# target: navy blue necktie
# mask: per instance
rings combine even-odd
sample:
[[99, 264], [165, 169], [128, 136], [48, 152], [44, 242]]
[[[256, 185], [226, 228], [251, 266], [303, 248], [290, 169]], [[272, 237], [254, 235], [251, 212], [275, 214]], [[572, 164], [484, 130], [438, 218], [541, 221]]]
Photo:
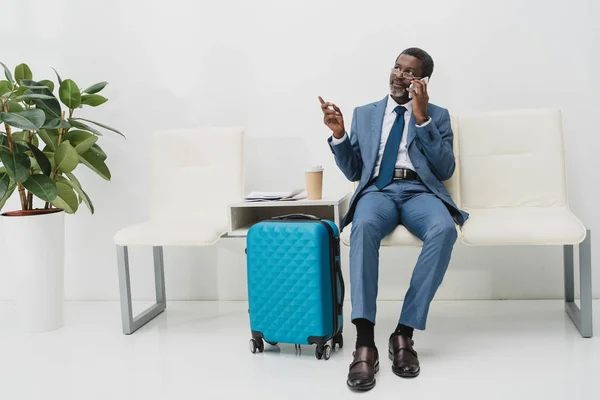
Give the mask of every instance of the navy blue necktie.
[[378, 176], [375, 183], [380, 190], [392, 182], [393, 175], [397, 158], [402, 135], [404, 128], [404, 115], [406, 108], [402, 106], [397, 106], [394, 111], [396, 112], [396, 118], [386, 142]]

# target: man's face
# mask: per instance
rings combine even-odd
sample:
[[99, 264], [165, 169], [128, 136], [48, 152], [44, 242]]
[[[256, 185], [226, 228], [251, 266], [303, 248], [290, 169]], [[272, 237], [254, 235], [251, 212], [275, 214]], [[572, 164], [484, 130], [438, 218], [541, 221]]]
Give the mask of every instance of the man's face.
[[[409, 92], [407, 90], [412, 80], [416, 78], [418, 79], [422, 78], [422, 60], [406, 54], [402, 54], [398, 58], [395, 63], [394, 67], [396, 71], [390, 73], [390, 92], [393, 97], [408, 99]], [[411, 78], [411, 73], [413, 77]]]

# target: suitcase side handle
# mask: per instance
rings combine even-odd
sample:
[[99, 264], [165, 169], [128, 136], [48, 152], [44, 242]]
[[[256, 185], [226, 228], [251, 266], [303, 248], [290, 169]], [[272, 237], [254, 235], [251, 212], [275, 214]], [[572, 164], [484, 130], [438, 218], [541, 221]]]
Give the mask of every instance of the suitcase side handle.
[[299, 213], [294, 213], [296, 214], [289, 214], [280, 216], [272, 217], [272, 219], [277, 220], [314, 220], [318, 221], [321, 219], [317, 217], [312, 215]]
[[343, 309], [343, 304], [345, 296], [345, 286], [341, 270], [340, 263], [336, 262], [337, 266], [336, 267], [336, 275], [340, 284], [341, 290], [341, 294], [340, 299], [338, 305], [338, 313], [341, 314]]

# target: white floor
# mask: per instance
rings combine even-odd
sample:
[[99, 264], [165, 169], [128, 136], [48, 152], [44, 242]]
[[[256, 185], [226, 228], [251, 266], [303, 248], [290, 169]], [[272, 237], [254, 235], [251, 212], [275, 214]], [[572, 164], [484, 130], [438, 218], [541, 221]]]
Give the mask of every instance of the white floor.
[[[170, 302], [166, 312], [131, 336], [121, 334], [119, 307], [118, 302], [70, 302], [66, 304], [66, 325], [61, 330], [39, 335], [19, 334], [15, 328], [16, 316], [11, 303], [0, 303], [0, 400], [93, 399], [286, 399], [332, 399], [362, 396], [374, 399], [528, 399], [600, 399], [600, 301], [594, 303], [597, 338], [582, 339], [564, 312], [562, 301], [465, 301], [460, 302], [433, 302], [427, 331], [416, 333], [416, 348], [420, 355], [423, 373], [415, 380], [404, 380], [391, 373], [389, 360], [382, 356], [376, 387], [366, 394], [354, 394], [346, 388], [345, 381], [355, 333], [346, 316], [345, 347], [334, 353], [329, 361], [315, 360], [313, 347], [304, 347], [301, 355], [296, 355], [293, 344], [266, 348], [265, 353], [253, 355], [248, 349], [249, 330], [246, 302]], [[382, 354], [386, 356], [386, 340], [397, 319], [401, 302], [380, 302], [375, 338]]]

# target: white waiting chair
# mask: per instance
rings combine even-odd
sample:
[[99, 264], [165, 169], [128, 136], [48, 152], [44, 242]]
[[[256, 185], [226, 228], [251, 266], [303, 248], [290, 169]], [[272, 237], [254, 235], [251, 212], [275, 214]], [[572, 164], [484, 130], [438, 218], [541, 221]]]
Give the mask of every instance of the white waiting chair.
[[[461, 180], [460, 191], [463, 209], [470, 213], [470, 217], [463, 227], [462, 243], [472, 246], [485, 245], [560, 245], [564, 247], [565, 297], [565, 308], [583, 337], [592, 337], [592, 305], [590, 232], [569, 208], [566, 178], [565, 154], [561, 113], [557, 110], [519, 110], [459, 116]], [[579, 245], [581, 310], [574, 302], [573, 250], [575, 245]]]
[[[562, 245], [564, 250], [565, 302], [566, 310], [583, 337], [592, 337], [591, 234], [571, 211], [568, 204], [565, 158], [561, 113], [556, 110], [519, 110], [455, 116], [451, 119], [454, 136], [453, 146], [457, 165], [453, 177], [444, 183], [456, 204], [471, 215], [460, 231], [457, 239], [469, 246], [494, 245]], [[383, 239], [382, 246], [422, 246], [422, 242], [402, 226], [398, 227]], [[579, 245], [580, 293], [581, 309], [574, 302], [574, 275], [573, 258], [575, 245]], [[350, 246], [351, 223], [342, 233], [341, 238], [345, 245]]]
[[[131, 334], [166, 309], [163, 250], [163, 246], [206, 246], [214, 244], [226, 233], [228, 224], [227, 205], [243, 196], [244, 174], [243, 152], [244, 146], [243, 129], [234, 127], [212, 128], [166, 131], [155, 134], [152, 140], [152, 179], [150, 217], [148, 221], [122, 229], [113, 237], [117, 248], [120, 295], [123, 330], [124, 334]], [[156, 303], [138, 316], [133, 316], [128, 251], [129, 246], [148, 246], [153, 248], [156, 293]]]

